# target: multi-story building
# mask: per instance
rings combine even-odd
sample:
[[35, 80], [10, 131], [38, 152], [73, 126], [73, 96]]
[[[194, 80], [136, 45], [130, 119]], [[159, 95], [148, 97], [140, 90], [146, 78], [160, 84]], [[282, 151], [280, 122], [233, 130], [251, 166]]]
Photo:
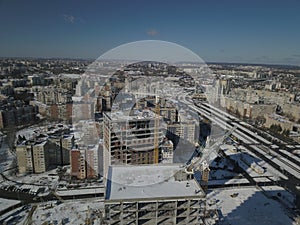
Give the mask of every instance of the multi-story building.
[[72, 120], [73, 122], [77, 122], [81, 120], [88, 120], [93, 118], [94, 116], [94, 112], [95, 102], [90, 101], [85, 99], [82, 97], [73, 97], [72, 110]]
[[240, 116], [252, 119], [256, 119], [265, 115], [263, 114], [271, 114], [275, 112], [275, 107], [280, 106], [283, 110], [284, 114], [291, 117], [296, 120], [300, 118], [299, 110], [299, 106], [295, 105], [295, 95], [289, 92], [283, 91], [279, 91], [261, 90], [250, 88], [243, 89], [241, 88], [233, 88], [227, 96], [221, 96], [221, 106], [234, 113]]
[[18, 137], [17, 142], [16, 151], [19, 170], [20, 173], [30, 172], [37, 173], [45, 172], [49, 169], [54, 168], [59, 165], [60, 166], [66, 165], [70, 164], [70, 151], [74, 144], [74, 134], [70, 130], [68, 126], [62, 124], [58, 124], [54, 125], [53, 124], [45, 126], [41, 126], [32, 131], [32, 129], [23, 136], [22, 135]]
[[99, 128], [98, 130], [99, 123], [91, 120], [87, 120], [89, 121], [81, 121], [77, 124], [81, 127], [80, 130], [82, 132], [82, 136], [81, 141], [82, 141], [86, 144], [84, 145], [93, 145], [98, 143], [99, 141]]
[[24, 173], [32, 173], [33, 171], [33, 167], [32, 150], [31, 145], [22, 144], [17, 146], [16, 145], [16, 150], [18, 169], [19, 173], [23, 174]]
[[281, 91], [277, 92], [265, 90], [258, 90], [251, 88], [243, 89], [235, 88], [237, 89], [233, 89], [231, 95], [236, 96], [237, 99], [243, 100], [250, 103], [256, 103], [263, 102], [266, 104], [279, 104], [290, 103], [294, 103], [295, 96], [296, 95], [288, 92], [283, 92]]
[[[159, 143], [163, 138], [162, 130], [159, 126], [155, 127], [155, 118], [153, 113], [149, 110], [138, 111], [136, 115], [128, 116], [123, 114], [122, 112], [110, 113], [104, 113], [103, 122], [103, 160], [104, 176], [109, 165], [118, 164], [151, 164], [155, 163], [155, 138], [158, 138]], [[158, 161], [161, 161], [161, 152], [159, 151]]]
[[61, 103], [59, 104], [50, 104], [52, 105], [48, 106], [47, 115], [50, 119], [57, 120], [71, 121], [73, 113], [73, 104], [71, 103]]
[[37, 119], [38, 110], [37, 106], [27, 105], [23, 102], [19, 101], [11, 101], [7, 102], [2, 102], [0, 108], [0, 120], [1, 118], [0, 125], [0, 129], [10, 127], [24, 125], [28, 124], [33, 123], [38, 120]]
[[[166, 121], [171, 122], [173, 123], [178, 122], [178, 113], [177, 109], [174, 105], [174, 104], [167, 100], [163, 98], [160, 98], [160, 104], [159, 102], [160, 107], [159, 108], [160, 114], [164, 119]], [[135, 108], [137, 109], [141, 109], [152, 108], [153, 111], [155, 107], [156, 97], [154, 96], [147, 96], [147, 97], [140, 99], [135, 104]]]
[[74, 145], [74, 135], [72, 134], [65, 134], [63, 135], [53, 135], [49, 136], [48, 141], [53, 144], [52, 145], [51, 149], [49, 150], [50, 158], [50, 164], [55, 165], [61, 165], [61, 166], [70, 164], [70, 152]]
[[84, 151], [85, 150], [73, 149], [71, 151], [70, 157], [72, 158], [70, 159], [71, 165], [71, 176], [73, 176], [77, 178], [78, 179], [82, 179], [86, 178], [85, 154]]
[[231, 92], [226, 96], [222, 96], [221, 101], [221, 106], [234, 113], [236, 113], [243, 117], [253, 118], [254, 119], [265, 113], [270, 114], [274, 112], [274, 109], [277, 105], [282, 106], [294, 104], [295, 100], [295, 94], [287, 92], [279, 91], [278, 92], [267, 90], [258, 90], [251, 88], [243, 89], [239, 88], [231, 89]]
[[261, 102], [259, 103], [250, 103], [232, 98], [228, 97], [223, 97], [221, 101], [221, 103], [222, 107], [226, 108], [229, 112], [235, 113], [237, 115], [241, 117], [252, 119], [257, 119], [262, 117], [266, 114], [270, 114], [275, 112], [276, 108], [276, 104], [266, 104]]
[[98, 177], [99, 172], [98, 165], [99, 164], [98, 159], [98, 146], [96, 145], [90, 145], [86, 150], [86, 178], [94, 178]]
[[180, 172], [180, 166], [176, 164], [171, 165], [154, 165], [132, 166], [111, 166], [108, 173], [107, 186], [105, 200], [105, 215], [104, 220], [105, 224], [183, 224], [204, 224], [206, 213], [206, 203], [205, 194], [197, 181], [191, 177], [189, 178], [182, 176], [176, 174]]
[[276, 125], [280, 127], [280, 130], [277, 131], [282, 132], [287, 131], [290, 133], [294, 133], [294, 134], [298, 133], [299, 136], [300, 130], [300, 124], [298, 124], [288, 120], [288, 118], [281, 116], [277, 114], [271, 114], [265, 116], [266, 121], [264, 125], [265, 127], [270, 128], [273, 126], [271, 125]]
[[173, 163], [174, 148], [173, 144], [171, 140], [164, 140], [164, 141], [161, 146], [162, 156], [162, 163]]
[[40, 104], [42, 104], [46, 105], [46, 115], [51, 119], [58, 120], [56, 119], [62, 120], [71, 121], [72, 117], [73, 110], [72, 97], [72, 89], [70, 90], [65, 89], [54, 86], [50, 86], [46, 87], [37, 86], [32, 88], [35, 94], [36, 103], [34, 104], [40, 106], [39, 109], [41, 109], [43, 114], [45, 110], [43, 105]]
[[41, 74], [33, 74], [35, 75], [31, 75], [27, 77], [28, 82], [30, 86], [45, 86], [53, 84], [53, 79], [50, 77], [45, 76], [47, 75]]
[[49, 164], [49, 159], [47, 156], [47, 150], [46, 145], [47, 141], [42, 141], [44, 142], [36, 143], [32, 146], [33, 162], [34, 172], [37, 173], [41, 173], [45, 172], [48, 168]]
[[44, 87], [37, 86], [32, 88], [35, 95], [36, 100], [43, 103], [47, 105], [58, 104], [64, 103], [71, 102], [72, 98], [72, 96], [68, 90], [60, 88], [54, 86], [50, 86]]
[[176, 147], [180, 139], [184, 141], [184, 142], [188, 142], [194, 144], [197, 142], [196, 133], [196, 125], [195, 121], [191, 121], [189, 122], [185, 122], [169, 124], [167, 127], [168, 132], [167, 135], [170, 140], [174, 143], [175, 147]]
[[72, 149], [70, 157], [71, 165], [71, 176], [75, 177], [78, 179], [88, 179], [97, 178], [99, 173], [98, 151], [99, 151], [98, 145], [90, 145], [86, 147], [82, 146], [78, 147], [80, 148]]
[[42, 173], [48, 170], [49, 168], [49, 146], [47, 142], [48, 141], [43, 140], [43, 141], [34, 142], [28, 141], [21, 144], [17, 146], [16, 147], [17, 160], [19, 173]]

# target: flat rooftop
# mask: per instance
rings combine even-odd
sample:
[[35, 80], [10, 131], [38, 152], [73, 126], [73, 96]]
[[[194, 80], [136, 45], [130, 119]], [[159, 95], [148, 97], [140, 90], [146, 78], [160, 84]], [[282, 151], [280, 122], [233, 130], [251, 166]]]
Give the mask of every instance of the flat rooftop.
[[128, 121], [135, 120], [152, 120], [155, 118], [155, 114], [150, 110], [145, 109], [141, 111], [137, 110], [135, 110], [134, 115], [129, 115], [129, 112], [125, 113], [122, 111], [106, 112], [105, 114], [113, 121], [125, 121], [130, 120]]
[[167, 165], [149, 165], [127, 166], [109, 166], [106, 194], [105, 200], [112, 200], [151, 199], [166, 198], [194, 197], [198, 198], [205, 195], [202, 189], [196, 180], [180, 181], [175, 181], [174, 175], [177, 171], [181, 170], [180, 165], [182, 164], [171, 164]]

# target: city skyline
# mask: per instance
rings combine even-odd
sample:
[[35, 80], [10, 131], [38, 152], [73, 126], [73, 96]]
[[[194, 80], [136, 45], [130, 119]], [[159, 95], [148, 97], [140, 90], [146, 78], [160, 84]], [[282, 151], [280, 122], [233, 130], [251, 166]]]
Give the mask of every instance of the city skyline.
[[300, 32], [297, 27], [300, 16], [298, 12], [300, 8], [300, 3], [292, 0], [286, 1], [271, 1], [244, 3], [232, 0], [224, 2], [192, 1], [187, 2], [179, 1], [121, 1], [92, 1], [87, 4], [80, 1], [47, 2], [31, 1], [21, 2], [0, 0], [0, 26], [2, 31], [0, 37], [0, 57], [67, 58], [83, 58], [94, 59], [113, 48], [125, 43], [149, 39], [173, 42], [188, 48], [200, 56], [204, 61], [211, 62], [246, 63], [296, 65], [300, 65], [300, 50], [298, 43]]

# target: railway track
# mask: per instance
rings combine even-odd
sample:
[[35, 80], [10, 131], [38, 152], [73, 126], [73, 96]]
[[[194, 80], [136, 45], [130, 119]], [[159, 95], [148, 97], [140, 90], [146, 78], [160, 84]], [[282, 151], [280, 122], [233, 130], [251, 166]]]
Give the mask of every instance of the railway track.
[[195, 105], [189, 102], [186, 102], [189, 107], [218, 125], [224, 129], [230, 129], [236, 125], [236, 130], [231, 134], [248, 146], [253, 153], [258, 154], [276, 168], [284, 171], [298, 180], [300, 176], [300, 165], [299, 161], [287, 154], [282, 151], [277, 152], [270, 147], [273, 145], [271, 138], [273, 137], [270, 137], [267, 139], [258, 135], [258, 134], [254, 132], [244, 125], [245, 123], [231, 115], [205, 103], [201, 105]]

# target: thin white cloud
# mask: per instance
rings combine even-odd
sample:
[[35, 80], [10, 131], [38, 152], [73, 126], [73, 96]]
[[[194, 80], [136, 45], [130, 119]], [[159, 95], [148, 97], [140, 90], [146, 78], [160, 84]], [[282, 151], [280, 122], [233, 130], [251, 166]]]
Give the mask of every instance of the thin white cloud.
[[63, 14], [64, 20], [69, 23], [74, 23], [75, 21], [75, 17], [72, 15]]
[[156, 36], [160, 33], [158, 31], [154, 29], [151, 29], [147, 31], [147, 35], [152, 36]]

